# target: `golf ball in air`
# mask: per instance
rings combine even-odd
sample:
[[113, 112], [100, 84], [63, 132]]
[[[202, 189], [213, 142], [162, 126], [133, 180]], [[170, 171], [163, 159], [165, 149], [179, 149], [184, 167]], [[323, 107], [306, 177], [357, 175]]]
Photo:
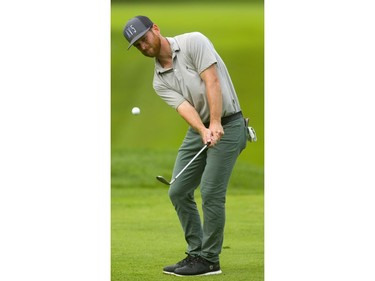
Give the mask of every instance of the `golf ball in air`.
[[132, 114], [135, 115], [139, 115], [140, 113], [140, 108], [136, 107], [133, 107], [132, 110]]

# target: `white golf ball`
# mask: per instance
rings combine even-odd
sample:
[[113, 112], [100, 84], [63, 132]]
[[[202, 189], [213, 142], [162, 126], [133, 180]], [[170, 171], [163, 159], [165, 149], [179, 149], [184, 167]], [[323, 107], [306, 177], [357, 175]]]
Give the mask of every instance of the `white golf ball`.
[[140, 113], [140, 108], [136, 107], [133, 107], [132, 110], [132, 114], [135, 115], [139, 115]]

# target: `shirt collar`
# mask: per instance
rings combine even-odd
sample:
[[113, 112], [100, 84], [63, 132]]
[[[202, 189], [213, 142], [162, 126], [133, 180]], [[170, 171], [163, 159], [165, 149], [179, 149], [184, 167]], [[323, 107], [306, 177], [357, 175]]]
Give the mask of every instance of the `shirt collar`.
[[[175, 38], [170, 37], [166, 37], [171, 47], [172, 53], [172, 60], [175, 58], [176, 54], [176, 53], [180, 51], [180, 48]], [[158, 73], [160, 74], [164, 73], [168, 71], [170, 71], [170, 69], [166, 69], [162, 68], [157, 59], [155, 57], [155, 67]]]
[[179, 47], [178, 43], [175, 38], [167, 37], [166, 38], [170, 44], [172, 51], [172, 57], [174, 58], [176, 52], [180, 51], [180, 47]]

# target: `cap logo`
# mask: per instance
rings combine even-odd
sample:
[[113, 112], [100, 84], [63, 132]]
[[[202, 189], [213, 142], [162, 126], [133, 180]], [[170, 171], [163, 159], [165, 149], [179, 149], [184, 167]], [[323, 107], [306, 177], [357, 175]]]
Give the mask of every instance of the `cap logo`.
[[129, 43], [128, 49], [147, 32], [151, 27], [152, 29], [153, 24], [150, 19], [144, 16], [137, 16], [128, 21], [124, 29], [123, 30], [123, 34], [126, 39], [130, 44]]
[[137, 31], [133, 25], [131, 25], [126, 29], [126, 33], [129, 38], [132, 37], [136, 32], [137, 34]]

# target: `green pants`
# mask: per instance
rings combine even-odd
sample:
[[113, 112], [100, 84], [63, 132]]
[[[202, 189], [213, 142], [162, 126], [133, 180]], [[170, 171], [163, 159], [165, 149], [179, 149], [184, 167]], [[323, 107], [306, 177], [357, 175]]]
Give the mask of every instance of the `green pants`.
[[[242, 150], [246, 147], [246, 131], [243, 117], [229, 123], [223, 126], [224, 130], [224, 135], [221, 139], [218, 144], [204, 152], [196, 159], [190, 165], [171, 186], [169, 190], [169, 196], [175, 208], [185, 235], [185, 239], [188, 245], [187, 253], [191, 255], [199, 255], [212, 262], [218, 262], [223, 243], [225, 219], [225, 207], [227, 186], [234, 166], [237, 159]], [[174, 178], [181, 170], [196, 154], [203, 146], [201, 136], [190, 127], [178, 152], [173, 173]], [[194, 198], [194, 192], [200, 184], [201, 191], [203, 218], [203, 226]]]

